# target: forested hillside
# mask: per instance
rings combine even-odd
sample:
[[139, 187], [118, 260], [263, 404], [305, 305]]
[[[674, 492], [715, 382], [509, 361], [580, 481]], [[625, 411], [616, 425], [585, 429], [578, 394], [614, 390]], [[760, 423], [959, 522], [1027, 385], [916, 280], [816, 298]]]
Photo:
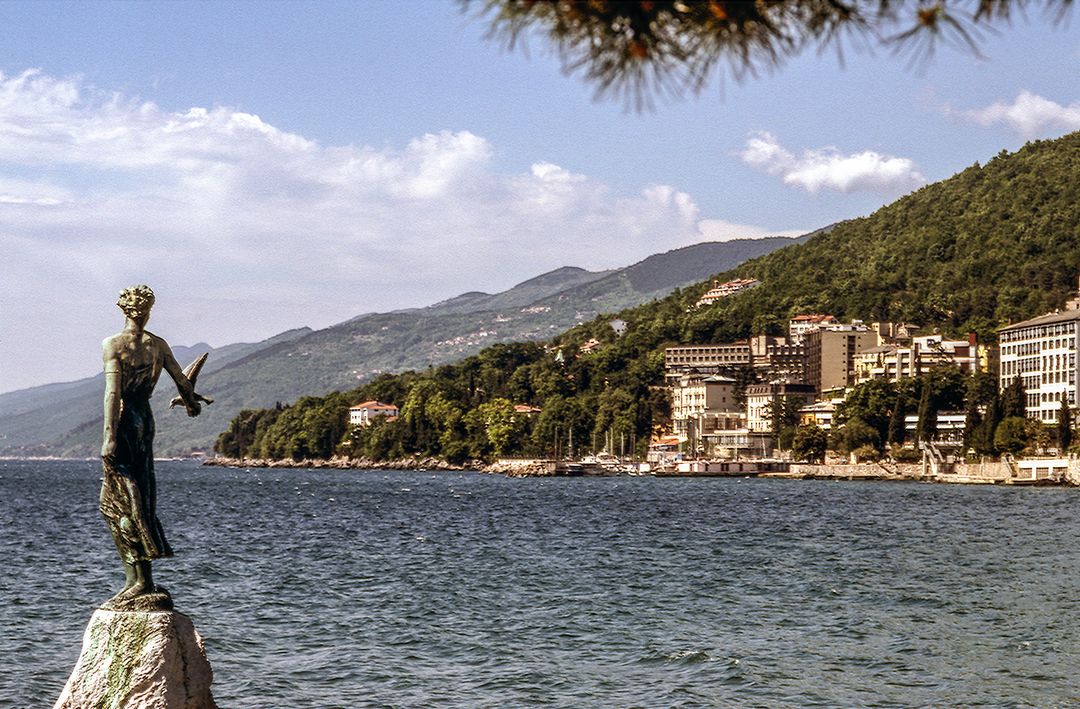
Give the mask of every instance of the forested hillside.
[[[352, 392], [302, 400], [289, 407], [243, 412], [219, 440], [219, 450], [226, 455], [286, 458], [329, 456], [337, 451], [383, 460], [417, 453], [459, 459], [509, 454], [543, 454], [572, 440], [583, 449], [608, 435], [643, 447], [656, 426], [665, 423], [670, 412], [662, 375], [664, 345], [729, 341], [760, 332], [781, 333], [789, 316], [806, 312], [831, 312], [839, 317], [907, 321], [958, 335], [973, 330], [984, 340], [993, 340], [997, 326], [1059, 307], [1076, 289], [1080, 260], [1080, 133], [1056, 140], [1032, 142], [1013, 154], [1001, 153], [984, 165], [975, 164], [949, 179], [920, 189], [864, 218], [842, 223], [804, 242], [752, 260], [720, 276], [724, 278], [759, 278], [763, 285], [707, 307], [693, 307], [709, 282], [674, 292], [664, 299], [616, 313], [629, 324], [621, 338], [608, 324], [613, 316], [602, 316], [564, 332], [545, 344], [497, 345], [454, 365], [378, 379]], [[377, 399], [401, 406], [401, 419], [359, 429], [342, 442], [348, 405], [364, 399]], [[542, 408], [542, 414], [514, 415], [513, 404], [526, 403]], [[582, 353], [578, 348], [591, 337], [604, 343], [596, 352]]]

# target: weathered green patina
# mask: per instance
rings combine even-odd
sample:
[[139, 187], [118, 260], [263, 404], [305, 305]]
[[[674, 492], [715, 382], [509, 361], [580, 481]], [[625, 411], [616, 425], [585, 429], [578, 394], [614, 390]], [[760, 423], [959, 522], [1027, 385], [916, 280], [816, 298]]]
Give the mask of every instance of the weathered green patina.
[[[122, 290], [117, 304], [126, 316], [124, 330], [102, 342], [105, 377], [103, 442], [101, 452], [104, 476], [100, 499], [100, 507], [123, 563], [126, 581], [124, 588], [102, 607], [114, 610], [159, 610], [172, 608], [171, 598], [166, 590], [153, 584], [151, 561], [173, 555], [156, 512], [156, 484], [153, 455], [154, 421], [149, 399], [163, 369], [173, 378], [189, 416], [199, 416], [202, 402], [211, 402], [195, 392], [193, 383], [176, 361], [166, 341], [144, 329], [156, 297], [148, 286], [139, 285]], [[193, 378], [204, 360], [205, 355], [188, 369]]]

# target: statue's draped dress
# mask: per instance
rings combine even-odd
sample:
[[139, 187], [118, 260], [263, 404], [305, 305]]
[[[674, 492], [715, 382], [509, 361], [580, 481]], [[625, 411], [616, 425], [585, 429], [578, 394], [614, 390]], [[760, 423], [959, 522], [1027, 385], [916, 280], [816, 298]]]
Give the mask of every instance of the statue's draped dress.
[[150, 405], [150, 397], [155, 384], [154, 365], [150, 363], [142, 367], [121, 369], [121, 410], [119, 423], [115, 432], [117, 445], [114, 459], [103, 462], [104, 476], [100, 499], [100, 508], [124, 562], [130, 564], [141, 561], [173, 556], [156, 513], [156, 483], [153, 466], [154, 421]]

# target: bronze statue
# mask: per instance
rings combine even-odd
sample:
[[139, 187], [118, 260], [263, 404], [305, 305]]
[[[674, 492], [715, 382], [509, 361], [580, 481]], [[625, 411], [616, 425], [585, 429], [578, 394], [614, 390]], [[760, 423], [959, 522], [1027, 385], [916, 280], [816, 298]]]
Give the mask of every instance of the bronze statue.
[[[101, 451], [104, 475], [100, 499], [100, 507], [123, 563], [126, 580], [125, 587], [102, 607], [114, 610], [167, 610], [173, 606], [167, 590], [154, 584], [151, 571], [151, 560], [173, 555], [156, 513], [156, 485], [153, 454], [154, 421], [149, 400], [163, 368], [173, 378], [189, 416], [199, 416], [202, 402], [211, 402], [195, 392], [193, 383], [177, 363], [166, 341], [144, 329], [156, 297], [146, 284], [123, 289], [117, 304], [126, 316], [125, 329], [102, 342], [105, 379], [103, 444]], [[205, 355], [188, 369], [193, 379], [205, 359]]]

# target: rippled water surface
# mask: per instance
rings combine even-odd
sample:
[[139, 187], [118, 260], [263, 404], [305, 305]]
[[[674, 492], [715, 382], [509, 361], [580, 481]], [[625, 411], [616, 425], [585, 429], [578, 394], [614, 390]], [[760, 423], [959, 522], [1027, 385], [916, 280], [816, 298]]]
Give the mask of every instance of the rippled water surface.
[[[284, 470], [221, 470], [164, 462], [159, 467], [161, 516], [178, 557], [155, 563], [155, 574], [204, 636], [215, 674], [214, 692], [222, 708], [377, 707], [1007, 706], [1056, 706], [1080, 703], [1080, 518], [1080, 490], [738, 479], [512, 479], [474, 474]], [[123, 574], [96, 508], [99, 474], [96, 462], [0, 462], [0, 707], [51, 707], [78, 655], [84, 627], [95, 606], [120, 587]]]

